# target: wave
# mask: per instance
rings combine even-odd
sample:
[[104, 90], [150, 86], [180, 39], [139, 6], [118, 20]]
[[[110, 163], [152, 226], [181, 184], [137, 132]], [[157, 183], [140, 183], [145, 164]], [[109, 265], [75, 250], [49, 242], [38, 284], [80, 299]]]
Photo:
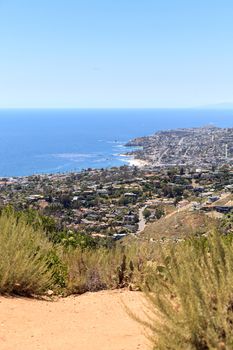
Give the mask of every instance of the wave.
[[96, 154], [90, 153], [59, 153], [50, 155], [56, 158], [67, 159], [71, 161], [78, 161], [93, 158], [97, 157], [96, 156]]

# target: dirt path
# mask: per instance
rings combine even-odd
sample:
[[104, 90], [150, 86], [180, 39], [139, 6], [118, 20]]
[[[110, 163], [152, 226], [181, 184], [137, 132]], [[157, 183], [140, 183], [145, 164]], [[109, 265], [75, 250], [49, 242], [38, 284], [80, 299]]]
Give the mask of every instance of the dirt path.
[[40, 301], [31, 299], [17, 298], [6, 298], [0, 297], [0, 350], [7, 350], [86, 350], [146, 350], [150, 349], [147, 339], [143, 336], [143, 329], [133, 320], [129, 317], [123, 307], [122, 300], [138, 315], [142, 315], [142, 298], [140, 293], [124, 291], [105, 291], [103, 292], [85, 294], [81, 296], [65, 298], [54, 302]]

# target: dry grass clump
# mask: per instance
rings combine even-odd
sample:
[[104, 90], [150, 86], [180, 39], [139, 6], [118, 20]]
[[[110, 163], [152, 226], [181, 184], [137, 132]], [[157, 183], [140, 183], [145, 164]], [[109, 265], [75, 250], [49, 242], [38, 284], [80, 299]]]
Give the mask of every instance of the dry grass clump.
[[151, 275], [146, 294], [153, 313], [152, 320], [145, 324], [152, 330], [154, 349], [163, 350], [192, 350], [233, 349], [233, 240], [221, 237], [218, 233], [214, 233], [206, 239], [194, 239], [171, 246], [162, 249], [162, 263], [156, 267], [154, 273]]
[[48, 268], [48, 257], [51, 252], [51, 245], [47, 240], [43, 233], [39, 231], [35, 231], [22, 220], [18, 220], [12, 215], [2, 213], [0, 216], [0, 293], [14, 293], [23, 295], [40, 294], [45, 292], [53, 282], [53, 270]]
[[154, 251], [151, 247], [143, 245], [139, 246], [135, 244], [128, 247], [118, 247], [111, 249], [101, 248], [96, 250], [86, 249], [85, 250], [79, 249], [64, 251], [63, 260], [67, 266], [68, 270], [68, 284], [67, 288], [69, 293], [82, 293], [88, 291], [95, 291], [103, 289], [111, 289], [127, 287], [131, 289], [139, 289], [143, 283], [148, 277], [149, 272], [151, 269], [147, 261], [153, 260]]
[[48, 238], [42, 229], [33, 227], [23, 215], [18, 215], [12, 210], [3, 210], [0, 215], [0, 293], [28, 295], [33, 295], [43, 294], [46, 290], [51, 289], [55, 292], [61, 293], [65, 295], [73, 293], [83, 293], [87, 291], [97, 291], [103, 289], [110, 289], [128, 287], [132, 289], [139, 289], [141, 285], [147, 279], [150, 268], [147, 262], [153, 260], [154, 254], [154, 249], [149, 249], [149, 245], [139, 245], [135, 244], [125, 247], [119, 245], [112, 249], [102, 248], [65, 247], [48, 241]]

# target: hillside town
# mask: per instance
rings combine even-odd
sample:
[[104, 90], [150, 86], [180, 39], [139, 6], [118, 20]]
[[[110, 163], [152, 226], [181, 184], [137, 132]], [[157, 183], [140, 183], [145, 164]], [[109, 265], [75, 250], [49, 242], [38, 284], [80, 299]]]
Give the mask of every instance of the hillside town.
[[143, 231], [147, 223], [155, 222], [165, 216], [182, 208], [186, 208], [193, 211], [201, 211], [206, 212], [215, 211], [222, 215], [233, 210], [233, 204], [231, 200], [220, 202], [226, 195], [233, 193], [233, 168], [227, 165], [214, 169], [187, 167], [153, 168], [148, 166], [143, 168], [124, 166], [118, 168], [102, 169], [90, 169], [77, 173], [38, 175], [23, 177], [0, 178], [0, 207], [12, 206], [19, 211], [32, 209], [55, 220], [60, 230], [65, 229], [87, 235], [95, 239], [107, 238], [115, 241], [129, 235], [134, 236]]
[[233, 128], [219, 128], [211, 125], [204, 127], [198, 128], [178, 129], [158, 132], [151, 136], [137, 138], [127, 143], [127, 146], [139, 146], [140, 148], [129, 153], [137, 159], [145, 161], [152, 166], [156, 167], [171, 166], [194, 166], [197, 168], [205, 168], [210, 169], [214, 166], [221, 166], [225, 164], [233, 165]]

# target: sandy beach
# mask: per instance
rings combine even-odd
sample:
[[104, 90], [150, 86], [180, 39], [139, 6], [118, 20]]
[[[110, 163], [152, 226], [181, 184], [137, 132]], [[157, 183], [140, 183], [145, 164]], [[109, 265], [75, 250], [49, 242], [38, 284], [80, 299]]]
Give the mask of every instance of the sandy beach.
[[136, 166], [140, 168], [144, 167], [144, 166], [148, 165], [148, 161], [147, 163], [146, 161], [134, 158], [133, 159], [129, 159], [128, 164], [131, 166]]
[[123, 157], [125, 157], [125, 161], [127, 162], [129, 166], [135, 166], [141, 168], [148, 165], [148, 162], [140, 159], [135, 158], [132, 156], [130, 156], [126, 154], [121, 154], [118, 156]]

